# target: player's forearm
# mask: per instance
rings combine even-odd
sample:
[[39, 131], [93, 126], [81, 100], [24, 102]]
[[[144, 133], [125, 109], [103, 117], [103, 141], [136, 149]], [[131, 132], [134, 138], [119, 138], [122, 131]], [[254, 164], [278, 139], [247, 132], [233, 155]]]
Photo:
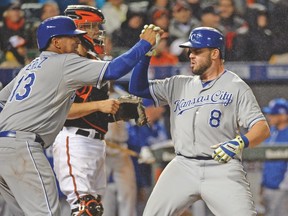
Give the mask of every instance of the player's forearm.
[[270, 136], [270, 130], [268, 125], [266, 121], [263, 120], [258, 122], [254, 125], [253, 126], [245, 136], [248, 138], [249, 142], [249, 147], [254, 147], [262, 142]]
[[90, 102], [78, 103], [73, 103], [68, 114], [67, 120], [68, 119], [75, 119], [83, 117], [97, 111], [99, 111], [99, 108], [98, 101], [94, 101]]
[[133, 71], [130, 79], [129, 88], [129, 92], [134, 95], [145, 98], [152, 98], [152, 97], [149, 90], [148, 73], [148, 69], [150, 60], [150, 57], [148, 57], [144, 56], [141, 60], [135, 67]]
[[150, 49], [152, 45], [148, 42], [144, 40], [140, 40], [139, 42], [134, 45], [131, 49], [118, 57], [112, 60], [109, 64], [105, 72], [103, 79], [106, 80], [115, 80], [120, 78], [129, 73], [141, 59]]

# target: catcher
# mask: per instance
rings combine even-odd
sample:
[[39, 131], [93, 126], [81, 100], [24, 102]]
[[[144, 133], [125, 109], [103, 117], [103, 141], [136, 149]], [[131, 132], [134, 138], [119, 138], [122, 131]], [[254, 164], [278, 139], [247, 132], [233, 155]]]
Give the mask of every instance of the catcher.
[[[63, 128], [56, 138], [53, 146], [54, 168], [61, 190], [67, 196], [67, 201], [70, 205], [72, 216], [85, 215], [101, 216], [103, 213], [103, 207], [101, 201], [106, 185], [106, 179], [104, 161], [106, 156], [104, 137], [107, 131], [109, 121], [117, 121], [123, 118], [127, 121], [130, 117], [126, 115], [122, 117], [123, 109], [128, 109], [127, 104], [120, 99], [108, 99], [108, 93], [109, 85], [108, 83], [100, 89], [90, 86], [83, 87], [76, 92], [74, 102], [68, 115], [68, 119], [65, 123]], [[99, 59], [99, 54], [104, 54], [105, 46], [104, 42], [105, 38], [104, 32], [101, 29], [105, 19], [101, 11], [93, 7], [82, 5], [69, 5], [65, 11], [65, 14], [73, 19], [78, 29], [87, 31], [87, 34], [83, 37], [78, 49], [79, 54], [86, 58]], [[145, 118], [142, 113], [138, 115], [136, 111], [140, 111], [140, 99], [137, 98], [137, 102], [130, 103], [136, 109], [131, 118], [136, 119], [139, 124], [144, 124]], [[126, 108], [121, 108], [123, 104]]]

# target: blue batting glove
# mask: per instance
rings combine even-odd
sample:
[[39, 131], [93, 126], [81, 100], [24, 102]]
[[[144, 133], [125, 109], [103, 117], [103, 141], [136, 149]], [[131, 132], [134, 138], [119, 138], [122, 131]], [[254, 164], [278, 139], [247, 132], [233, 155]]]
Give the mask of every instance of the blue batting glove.
[[211, 146], [212, 149], [215, 149], [212, 155], [213, 158], [220, 163], [226, 163], [232, 159], [235, 155], [240, 153], [244, 148], [248, 147], [249, 143], [249, 141], [246, 136], [236, 136], [236, 138], [232, 140], [222, 143]]

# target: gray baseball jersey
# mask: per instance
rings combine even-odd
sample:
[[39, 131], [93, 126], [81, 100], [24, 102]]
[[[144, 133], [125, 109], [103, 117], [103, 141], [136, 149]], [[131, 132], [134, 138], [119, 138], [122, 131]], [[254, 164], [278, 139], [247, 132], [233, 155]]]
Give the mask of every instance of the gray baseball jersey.
[[1, 113], [0, 131], [10, 130], [21, 131], [31, 131], [36, 133], [41, 136], [47, 146], [51, 145], [57, 135], [61, 129], [65, 120], [70, 107], [74, 100], [75, 90], [86, 85], [96, 85], [101, 86], [102, 78], [109, 62], [106, 62], [82, 58], [75, 54], [57, 54], [53, 52], [44, 51], [39, 57], [35, 59], [21, 70], [15, 79], [6, 86], [0, 93], [0, 101], [7, 101], [5, 106]]
[[212, 155], [213, 151], [210, 146], [215, 144], [234, 139], [237, 131], [242, 128], [250, 129], [256, 122], [265, 119], [250, 87], [240, 78], [232, 72], [227, 70], [219, 77], [207, 84], [203, 88], [203, 84], [198, 76], [176, 76], [162, 80], [150, 80], [150, 92], [155, 101], [156, 105], [169, 105], [171, 113], [170, 119], [171, 123], [171, 134], [175, 147], [176, 152], [188, 157]]

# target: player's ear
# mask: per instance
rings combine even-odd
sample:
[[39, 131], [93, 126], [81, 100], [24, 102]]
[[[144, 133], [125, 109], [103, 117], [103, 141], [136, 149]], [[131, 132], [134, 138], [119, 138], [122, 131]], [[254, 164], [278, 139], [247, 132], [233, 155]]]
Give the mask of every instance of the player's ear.
[[50, 46], [51, 45], [57, 49], [60, 49], [61, 48], [60, 45], [59, 37], [53, 37], [50, 42]]
[[211, 50], [211, 58], [214, 59], [221, 58], [221, 54], [219, 49], [214, 48], [214, 49]]

